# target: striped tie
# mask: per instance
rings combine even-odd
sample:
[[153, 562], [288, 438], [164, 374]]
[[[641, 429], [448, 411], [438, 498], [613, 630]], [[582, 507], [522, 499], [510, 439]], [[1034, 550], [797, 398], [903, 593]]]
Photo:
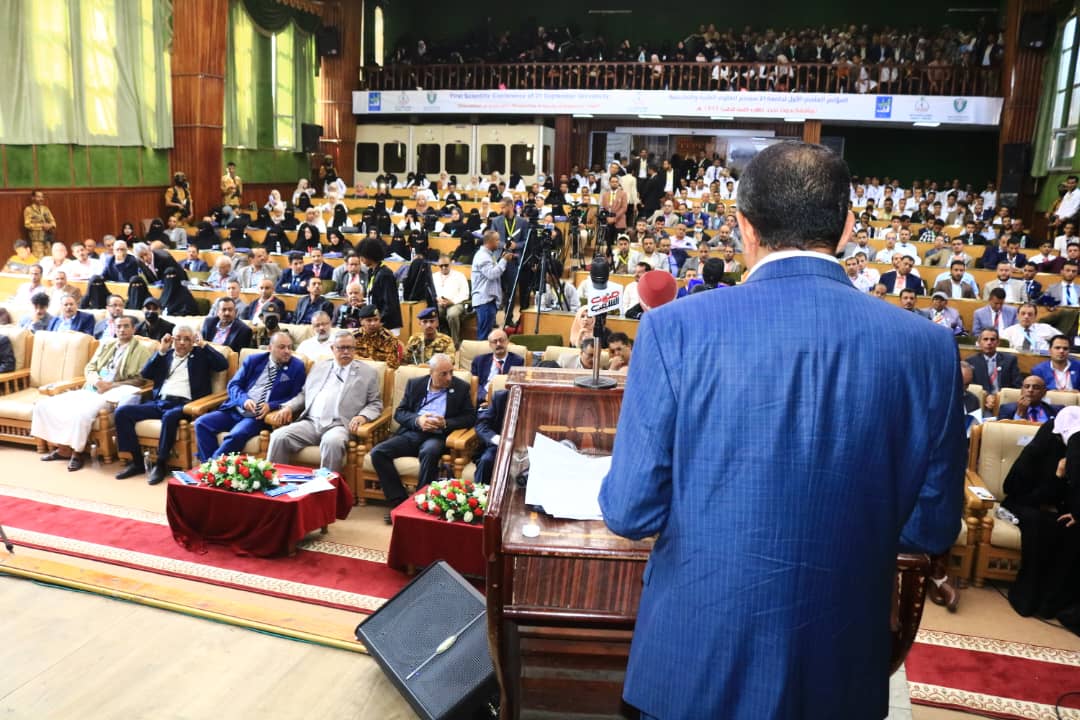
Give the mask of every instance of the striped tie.
[[267, 402], [279, 370], [277, 365], [273, 362], [269, 362], [267, 367], [268, 379], [262, 390], [257, 404], [261, 406], [263, 403]]

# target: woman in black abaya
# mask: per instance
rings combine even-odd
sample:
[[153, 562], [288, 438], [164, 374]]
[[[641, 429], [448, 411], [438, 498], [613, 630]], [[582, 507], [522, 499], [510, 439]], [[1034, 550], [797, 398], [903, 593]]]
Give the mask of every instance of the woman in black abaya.
[[[1009, 601], [1021, 616], [1038, 615], [1049, 620], [1067, 612], [1071, 618], [1080, 603], [1080, 407], [1065, 407], [1054, 420], [1045, 422], [1013, 465], [1004, 482], [1005, 499], [1001, 505], [1018, 518], [1021, 535], [1021, 568], [1009, 594]], [[1080, 629], [1066, 622], [1075, 633]]]
[[176, 268], [170, 267], [165, 270], [163, 277], [163, 289], [160, 299], [162, 309], [167, 316], [190, 316], [198, 314], [198, 306], [192, 294], [182, 283], [181, 278]]

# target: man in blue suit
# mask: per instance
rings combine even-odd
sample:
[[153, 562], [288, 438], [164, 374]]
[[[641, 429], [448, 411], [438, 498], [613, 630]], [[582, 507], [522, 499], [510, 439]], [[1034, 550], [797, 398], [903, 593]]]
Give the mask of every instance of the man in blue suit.
[[[234, 452], [241, 452], [250, 439], [269, 426], [264, 421], [265, 416], [293, 398], [302, 391], [306, 378], [304, 363], [292, 355], [292, 339], [286, 332], [277, 332], [271, 337], [269, 352], [248, 356], [228, 385], [228, 398], [219, 410], [207, 414], [197, 419], [194, 426], [197, 440], [197, 453], [200, 461]], [[218, 433], [227, 432], [219, 446]]]
[[1003, 288], [997, 287], [990, 291], [987, 305], [974, 311], [972, 334], [978, 337], [984, 329], [994, 329], [1000, 335], [1003, 330], [1017, 322], [1017, 308], [1005, 304], [1006, 293]]
[[135, 427], [140, 420], [161, 419], [161, 425], [155, 465], [148, 480], [150, 485], [158, 484], [165, 479], [170, 458], [185, 403], [210, 394], [212, 374], [227, 369], [228, 361], [223, 355], [202, 340], [190, 326], [182, 325], [175, 329], [175, 334], [167, 334], [161, 338], [158, 349], [141, 370], [141, 375], [154, 383], [152, 400], [145, 403], [119, 406], [114, 414], [118, 449], [131, 455], [131, 461], [116, 475], [116, 479], [125, 479], [145, 472]]
[[59, 315], [52, 318], [47, 329], [53, 331], [69, 330], [93, 335], [95, 323], [93, 315], [79, 310], [75, 299], [70, 295], [65, 295], [61, 302], [61, 311]]
[[471, 374], [478, 378], [479, 384], [477, 398], [477, 404], [483, 404], [487, 398], [488, 388], [494, 376], [501, 374], [508, 374], [511, 368], [524, 366], [524, 358], [517, 354], [509, 352], [509, 338], [503, 329], [496, 328], [489, 333], [488, 340], [492, 352], [474, 357], [471, 364]]
[[[645, 313], [638, 331], [615, 440], [612, 465], [599, 493], [604, 520], [613, 532], [634, 539], [658, 535], [645, 572], [623, 697], [646, 717], [757, 720], [800, 718], [884, 718], [888, 712], [890, 605], [898, 551], [942, 553], [954, 542], [961, 514], [965, 455], [960, 365], [954, 339], [922, 318], [858, 292], [833, 256], [850, 237], [855, 218], [847, 212], [850, 176], [841, 158], [823, 147], [787, 141], [770, 146], [750, 161], [739, 181], [737, 218], [750, 271], [744, 283], [721, 293], [700, 293]], [[872, 450], [852, 428], [873, 426], [880, 435]], [[891, 381], [868, 388], [857, 381], [868, 373], [888, 373]], [[835, 316], [861, 329], [858, 337], [835, 331]], [[697, 348], [710, 348], [709, 362], [701, 362]], [[904, 348], [905, 362], [896, 363], [897, 347]], [[791, 303], [793, 297], [815, 299], [810, 303]]]
[[1032, 368], [1031, 374], [1042, 378], [1045, 382], [1047, 390], [1063, 390], [1080, 391], [1080, 360], [1071, 359], [1069, 356], [1071, 341], [1067, 335], [1060, 334], [1052, 337], [1049, 342], [1049, 348], [1050, 360], [1040, 363]]

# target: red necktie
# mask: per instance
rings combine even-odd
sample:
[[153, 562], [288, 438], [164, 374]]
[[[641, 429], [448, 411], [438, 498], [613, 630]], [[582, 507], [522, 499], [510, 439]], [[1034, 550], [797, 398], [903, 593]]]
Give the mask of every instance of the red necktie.
[[994, 313], [994, 326], [999, 332], [1001, 328], [1000, 323], [1000, 312], [996, 311]]
[[503, 360], [497, 359], [495, 360], [496, 364], [496, 374], [502, 374], [503, 366]]

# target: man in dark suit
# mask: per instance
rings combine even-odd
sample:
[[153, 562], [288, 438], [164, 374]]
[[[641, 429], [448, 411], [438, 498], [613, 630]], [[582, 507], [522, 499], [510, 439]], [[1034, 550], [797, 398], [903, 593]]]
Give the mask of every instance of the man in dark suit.
[[60, 314], [52, 318], [47, 329], [53, 331], [69, 330], [93, 335], [95, 324], [93, 315], [89, 313], [78, 310], [76, 300], [70, 295], [65, 295], [61, 301], [61, 310]]
[[1015, 355], [998, 353], [999, 333], [990, 327], [981, 331], [978, 337], [978, 346], [981, 352], [964, 358], [972, 365], [974, 383], [981, 385], [986, 392], [984, 407], [988, 412], [996, 412], [998, 407], [998, 393], [1001, 388], [1019, 388], [1022, 379]]
[[198, 246], [194, 244], [190, 244], [187, 249], [187, 257], [178, 264], [186, 271], [195, 272], [209, 272], [210, 270], [208, 263], [200, 258], [200, 250]]
[[313, 248], [308, 252], [311, 258], [311, 262], [305, 265], [303, 269], [315, 277], [326, 280], [331, 280], [333, 277], [334, 268], [323, 261], [323, 254], [321, 248]]
[[188, 279], [184, 269], [172, 256], [169, 252], [162, 250], [153, 250], [145, 243], [136, 243], [133, 252], [139, 263], [140, 271], [148, 285], [161, 285], [165, 270], [170, 267], [176, 267], [182, 282]]
[[[370, 453], [373, 465], [389, 505], [393, 507], [406, 500], [408, 496], [393, 462], [398, 457], [418, 457], [420, 462], [417, 484], [418, 489], [436, 479], [440, 458], [443, 452], [447, 435], [454, 430], [474, 426], [477, 414], [471, 400], [469, 384], [453, 375], [453, 363], [449, 356], [436, 353], [429, 362], [430, 372], [429, 377], [417, 377], [408, 382], [402, 399], [394, 414], [394, 420], [399, 426], [396, 434], [375, 446]], [[384, 518], [389, 524], [390, 516], [388, 511]]]
[[227, 359], [195, 333], [191, 327], [182, 324], [173, 335], [164, 335], [160, 340], [158, 350], [142, 368], [141, 375], [154, 383], [152, 399], [146, 403], [122, 405], [115, 412], [115, 424], [118, 450], [131, 454], [131, 461], [114, 477], [124, 479], [144, 473], [146, 468], [142, 458], [135, 428], [140, 420], [159, 419], [161, 424], [155, 465], [147, 482], [153, 486], [165, 479], [179, 424], [186, 403], [210, 394], [212, 374], [226, 370], [228, 366]]
[[143, 301], [144, 320], [136, 326], [135, 334], [144, 337], [160, 341], [165, 335], [172, 334], [174, 329], [174, 324], [162, 318], [160, 314], [161, 309], [160, 302], [157, 298], [150, 296]]
[[238, 319], [235, 301], [228, 296], [219, 298], [218, 303], [217, 315], [206, 318], [201, 329], [202, 338], [206, 341], [226, 345], [238, 353], [244, 348], [251, 346], [252, 330], [242, 321]]
[[108, 282], [129, 282], [141, 273], [141, 267], [139, 262], [128, 250], [126, 242], [121, 240], [116, 240], [113, 245], [113, 255], [106, 260], [101, 276]]
[[910, 272], [915, 262], [908, 256], [904, 256], [899, 260], [898, 269], [881, 274], [879, 283], [885, 286], [889, 294], [899, 294], [900, 289], [911, 289], [919, 295], [925, 295], [926, 291], [924, 281]]
[[301, 294], [306, 292], [307, 282], [312, 276], [311, 272], [304, 267], [304, 256], [302, 252], [294, 251], [289, 253], [289, 259], [290, 267], [285, 269], [281, 274], [275, 288], [278, 293]]
[[648, 169], [649, 163], [648, 152], [646, 148], [641, 148], [638, 153], [638, 156], [631, 161], [626, 171], [636, 179], [637, 190], [639, 199], [645, 188], [645, 185], [648, 179]]
[[511, 368], [524, 366], [524, 358], [517, 354], [509, 352], [509, 338], [504, 330], [497, 328], [490, 332], [487, 339], [492, 352], [475, 356], [471, 364], [471, 374], [478, 378], [479, 384], [477, 396], [477, 402], [480, 406], [485, 402], [490, 383], [495, 375], [508, 374]]
[[308, 294], [298, 300], [297, 306], [292, 315], [294, 323], [303, 325], [310, 324], [312, 317], [319, 312], [323, 312], [332, 317], [334, 310], [333, 304], [322, 295], [322, 279], [313, 276], [308, 281], [307, 286]]
[[647, 171], [648, 175], [643, 188], [639, 190], [639, 198], [642, 208], [639, 217], [649, 217], [659, 210], [664, 194], [664, 187], [663, 178], [658, 174], [657, 169], [654, 164], [650, 164]]
[[[889, 705], [890, 609], [898, 551], [941, 554], [953, 544], [962, 510], [965, 445], [959, 363], [954, 339], [924, 319], [857, 291], [833, 256], [851, 234], [855, 219], [847, 210], [851, 179], [842, 158], [824, 147], [784, 141], [765, 148], [749, 161], [739, 181], [737, 217], [749, 272], [742, 284], [720, 291], [699, 293], [646, 312], [638, 328], [608, 472], [598, 501], [609, 530], [635, 540], [657, 535], [644, 576], [622, 697], [648, 718], [884, 718]], [[866, 454], [864, 439], [844, 430], [871, 422], [882, 453]], [[687, 348], [739, 346], [739, 353], [713, 353], [705, 364]], [[890, 376], [868, 393], [859, 380], [869, 373]], [[714, 427], [745, 427], [744, 432], [700, 433], [703, 418]], [[837, 316], [861, 330], [858, 335], [834, 332]], [[782, 507], [783, 528], [763, 529], [763, 519], [774, 517]], [[719, 392], [740, 398], [738, 403], [716, 403]], [[875, 492], [866, 492], [866, 477], [875, 477]], [[724, 323], [702, 323], [704, 317], [724, 317]], [[822, 358], [844, 358], [826, 368]]]
[[479, 443], [473, 458], [475, 464], [474, 481], [478, 483], [490, 484], [506, 409], [508, 394], [508, 390], [499, 390], [492, 395], [491, 402], [478, 413], [476, 432], [479, 439]]
[[1060, 406], [1052, 405], [1044, 400], [1047, 390], [1045, 381], [1041, 377], [1033, 374], [1024, 379], [1021, 388], [1021, 396], [1018, 402], [1001, 404], [997, 416], [999, 420], [1025, 420], [1043, 423], [1053, 419], [1060, 410]]
[[[198, 459], [202, 462], [210, 458], [234, 452], [241, 452], [250, 439], [269, 426], [263, 421], [266, 415], [298, 395], [303, 389], [306, 378], [304, 362], [292, 354], [292, 338], [285, 332], [277, 332], [270, 339], [269, 352], [252, 354], [245, 359], [240, 369], [228, 384], [228, 398], [220, 409], [202, 416], [195, 421]], [[219, 445], [218, 435], [226, 433]]]

